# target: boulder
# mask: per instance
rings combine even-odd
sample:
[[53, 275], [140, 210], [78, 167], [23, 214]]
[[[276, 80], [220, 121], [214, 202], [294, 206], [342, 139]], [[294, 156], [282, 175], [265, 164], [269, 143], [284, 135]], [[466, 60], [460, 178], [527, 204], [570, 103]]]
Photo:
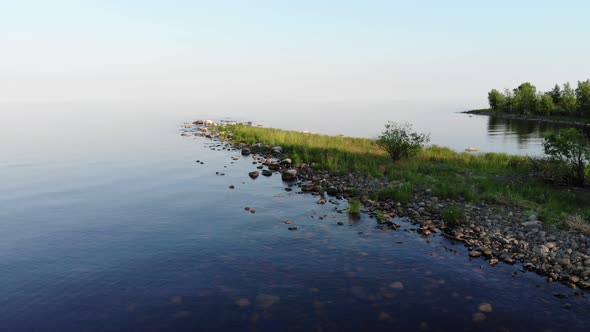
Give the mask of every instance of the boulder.
[[280, 164], [278, 163], [271, 163], [267, 165], [270, 170], [276, 171], [280, 170]]
[[292, 160], [288, 158], [284, 159], [280, 162], [280, 165], [289, 166], [292, 164]]
[[333, 196], [337, 195], [339, 191], [338, 190], [336, 187], [332, 186], [326, 189], [326, 193], [331, 196]]
[[307, 192], [313, 191], [315, 184], [311, 182], [309, 182], [301, 184], [301, 187], [302, 191]]
[[295, 169], [291, 169], [284, 172], [283, 172], [281, 177], [283, 181], [289, 182], [296, 181], [297, 179], [297, 172]]
[[205, 122], [204, 120], [204, 125], [207, 126], [213, 126], [214, 124], [215, 123], [211, 120], [206, 120]]
[[198, 120], [194, 122], [193, 123], [193, 124], [198, 125], [203, 125], [204, 123], [204, 121], [202, 120]]
[[268, 170], [263, 170], [262, 173], [263, 176], [267, 176], [268, 177], [272, 176], [272, 172]]
[[250, 178], [255, 179], [258, 177], [259, 177], [260, 173], [257, 171], [252, 171], [254, 172], [250, 172], [249, 175]]

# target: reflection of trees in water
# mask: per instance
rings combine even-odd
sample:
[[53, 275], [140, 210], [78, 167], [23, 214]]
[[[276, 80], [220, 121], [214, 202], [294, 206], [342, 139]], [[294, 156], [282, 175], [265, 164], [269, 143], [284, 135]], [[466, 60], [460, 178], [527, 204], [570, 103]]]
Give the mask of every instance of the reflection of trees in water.
[[[529, 141], [539, 139], [547, 135], [558, 131], [565, 128], [570, 128], [573, 126], [563, 124], [542, 122], [530, 120], [497, 118], [497, 117], [490, 116], [488, 118], [487, 131], [489, 136], [498, 136], [499, 133], [506, 136], [515, 136], [519, 145], [526, 145]], [[590, 128], [587, 127], [583, 129], [587, 137], [590, 139]]]

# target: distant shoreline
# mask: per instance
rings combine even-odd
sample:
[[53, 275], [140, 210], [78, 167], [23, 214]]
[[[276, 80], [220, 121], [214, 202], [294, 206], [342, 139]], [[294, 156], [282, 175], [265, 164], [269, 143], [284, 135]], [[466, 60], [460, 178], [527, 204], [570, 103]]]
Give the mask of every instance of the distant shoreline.
[[581, 127], [590, 127], [590, 119], [583, 119], [570, 117], [558, 116], [525, 115], [504, 113], [502, 112], [494, 111], [490, 109], [478, 109], [461, 112], [467, 114], [493, 116], [500, 118], [506, 119], [510, 119], [530, 121], [538, 122], [551, 123], [570, 125]]

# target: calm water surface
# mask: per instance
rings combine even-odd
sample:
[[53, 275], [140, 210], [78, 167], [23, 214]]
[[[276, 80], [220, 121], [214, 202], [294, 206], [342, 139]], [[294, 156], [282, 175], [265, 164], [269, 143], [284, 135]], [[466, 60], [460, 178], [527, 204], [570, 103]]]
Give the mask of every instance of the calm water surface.
[[[561, 285], [549, 284], [535, 274], [522, 272], [519, 266], [500, 265], [492, 269], [481, 259], [469, 259], [464, 248], [436, 236], [428, 241], [417, 236], [404, 221], [402, 231], [379, 232], [373, 219], [350, 220], [333, 210], [347, 203], [317, 205], [312, 196], [286, 192], [279, 176], [250, 180], [246, 173], [254, 168], [249, 158], [232, 161], [236, 153], [213, 150], [208, 140], [179, 137], [180, 122], [200, 118], [251, 120], [284, 128], [371, 137], [379, 132], [384, 119], [411, 121], [420, 129], [432, 132], [434, 143], [461, 149], [465, 146], [494, 147], [494, 151], [535, 151], [536, 130], [529, 131], [529, 139], [513, 138], [519, 134], [503, 129], [507, 124], [491, 124], [486, 117], [468, 117], [451, 108], [432, 109], [427, 105], [367, 105], [366, 112], [359, 105], [317, 104], [294, 105], [264, 104], [235, 105], [163, 103], [159, 104], [68, 103], [64, 104], [12, 104], [0, 106], [0, 313], [1, 331], [224, 331], [247, 330], [270, 331], [365, 331], [418, 330], [441, 331], [471, 330], [494, 331], [583, 331], [590, 325], [590, 300]], [[493, 309], [481, 323], [472, 322], [480, 303], [492, 303]], [[286, 219], [299, 226], [299, 231], [287, 231]], [[256, 208], [257, 214], [246, 213], [244, 207]], [[572, 296], [565, 299], [555, 297], [558, 293]]]

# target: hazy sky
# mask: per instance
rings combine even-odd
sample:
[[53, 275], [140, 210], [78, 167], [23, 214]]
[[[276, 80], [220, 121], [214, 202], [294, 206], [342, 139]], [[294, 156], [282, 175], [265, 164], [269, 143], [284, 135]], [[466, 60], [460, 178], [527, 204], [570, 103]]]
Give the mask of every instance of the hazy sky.
[[0, 0], [0, 100], [137, 99], [273, 99], [277, 100], [420, 99], [485, 100], [488, 89], [511, 87], [523, 81], [532, 81], [543, 91], [558, 82], [588, 79], [590, 73], [590, 1], [475, 1], [370, 1], [306, 1], [213, 0], [209, 1], [170, 0], [71, 0]]

